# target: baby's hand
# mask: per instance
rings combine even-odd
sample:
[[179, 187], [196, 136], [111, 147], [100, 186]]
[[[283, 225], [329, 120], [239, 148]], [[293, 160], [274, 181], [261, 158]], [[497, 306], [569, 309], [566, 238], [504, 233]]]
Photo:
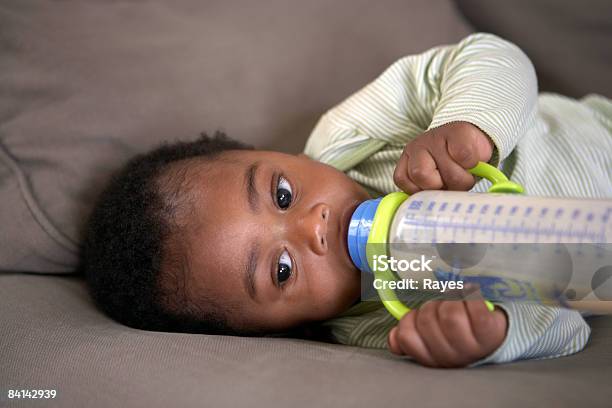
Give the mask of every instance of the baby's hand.
[[410, 194], [423, 190], [434, 190], [438, 189], [455, 190], [469, 190], [475, 183], [475, 178], [466, 170], [475, 166], [478, 161], [488, 162], [492, 156], [493, 144], [490, 138], [477, 127], [467, 122], [452, 122], [445, 125], [428, 130], [406, 145], [395, 169], [394, 176], [394, 182], [401, 189]]
[[429, 301], [419, 308], [408, 312], [390, 332], [388, 338], [388, 344], [390, 351], [396, 354], [410, 356], [420, 364], [431, 367], [449, 368], [466, 366], [488, 355], [498, 348], [506, 337], [507, 319], [505, 312], [497, 308], [493, 312], [489, 311], [485, 303], [481, 300], [446, 300], [444, 301]]

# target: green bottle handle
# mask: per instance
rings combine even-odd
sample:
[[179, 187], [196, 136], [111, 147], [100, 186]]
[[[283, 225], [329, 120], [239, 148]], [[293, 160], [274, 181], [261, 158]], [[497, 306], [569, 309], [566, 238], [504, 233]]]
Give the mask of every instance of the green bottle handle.
[[493, 184], [488, 190], [489, 193], [498, 193], [521, 194], [524, 192], [524, 188], [520, 185], [511, 181], [497, 168], [485, 162], [478, 162], [476, 166], [468, 170], [472, 174], [479, 177], [485, 178]]
[[[387, 251], [387, 247], [390, 224], [388, 220], [392, 218], [400, 205], [410, 196], [402, 191], [385, 195], [379, 204], [372, 223], [366, 247], [366, 254], [369, 265], [376, 278], [387, 281], [395, 279], [391, 271], [375, 271], [372, 260], [379, 255], [387, 255], [378, 252], [382, 250]], [[499, 193], [520, 194], [524, 192], [523, 187], [511, 181], [498, 169], [484, 162], [480, 162], [468, 171], [476, 176], [488, 179], [492, 184], [488, 191], [490, 193]], [[382, 289], [377, 289], [380, 298], [387, 310], [398, 320], [411, 310], [399, 300], [393, 289], [389, 289], [386, 284]], [[490, 311], [494, 311], [494, 305], [485, 299], [485, 303]]]

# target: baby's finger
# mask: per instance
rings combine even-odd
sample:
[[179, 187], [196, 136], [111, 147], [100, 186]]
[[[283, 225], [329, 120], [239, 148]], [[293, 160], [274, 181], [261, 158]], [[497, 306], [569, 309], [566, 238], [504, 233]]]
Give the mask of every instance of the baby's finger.
[[418, 316], [419, 310], [413, 310], [402, 318], [396, 328], [395, 334], [396, 342], [400, 349], [402, 354], [412, 358], [421, 364], [431, 367], [437, 367], [437, 363], [426, 346], [416, 328], [415, 321]]
[[428, 301], [419, 308], [419, 313], [416, 322], [416, 326], [420, 335], [431, 354], [438, 364], [443, 367], [455, 367], [459, 365], [461, 361], [461, 357], [457, 351], [453, 347], [450, 343], [448, 338], [444, 334], [440, 326], [440, 319], [439, 308], [443, 301]]
[[494, 350], [503, 340], [505, 336], [507, 323], [504, 312], [496, 309], [492, 313], [488, 308], [486, 303], [481, 300], [466, 300], [465, 305], [469, 316], [472, 331], [477, 342], [481, 345], [482, 349], [490, 351]]
[[474, 176], [454, 161], [447, 151], [441, 150], [436, 153], [435, 159], [438, 170], [446, 187], [447, 190], [466, 191], [473, 187], [475, 180]]
[[481, 356], [481, 349], [479, 344], [472, 333], [471, 325], [467, 310], [463, 301], [445, 301], [439, 306], [440, 326], [446, 338], [452, 340], [452, 345], [459, 353], [462, 358], [463, 365], [468, 364]]
[[410, 152], [410, 157], [408, 161], [408, 175], [411, 181], [423, 190], [434, 190], [441, 189], [444, 185], [440, 174], [437, 168], [436, 163], [430, 152], [423, 148], [418, 148]]
[[403, 353], [399, 344], [399, 340], [397, 339], [398, 335], [398, 327], [396, 326], [391, 329], [388, 335], [387, 341], [389, 350], [393, 353], [397, 355], [403, 355]]
[[405, 150], [399, 160], [394, 172], [393, 178], [395, 185], [403, 191], [409, 194], [413, 194], [422, 190], [409, 179], [408, 172], [408, 167], [409, 157], [407, 151]]
[[475, 167], [479, 160], [475, 134], [467, 132], [461, 132], [447, 138], [447, 151], [452, 160], [464, 169]]

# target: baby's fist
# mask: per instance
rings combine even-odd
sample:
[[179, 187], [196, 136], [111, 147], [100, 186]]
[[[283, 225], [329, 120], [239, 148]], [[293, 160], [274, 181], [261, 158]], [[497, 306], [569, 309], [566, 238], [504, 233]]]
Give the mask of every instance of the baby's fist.
[[436, 190], [440, 189], [466, 191], [474, 185], [476, 179], [466, 170], [475, 166], [479, 161], [488, 162], [492, 156], [493, 144], [490, 138], [477, 127], [467, 122], [452, 122], [442, 126], [428, 130], [406, 145], [395, 169], [394, 176], [394, 182], [401, 189], [410, 194], [423, 190]]
[[388, 338], [388, 345], [391, 352], [411, 357], [419, 363], [426, 366], [443, 368], [464, 367], [485, 357], [499, 347], [505, 338], [507, 327], [507, 318], [504, 312], [497, 308], [491, 313], [483, 300], [446, 300], [444, 301], [429, 301], [419, 308], [407, 313], [390, 332]]

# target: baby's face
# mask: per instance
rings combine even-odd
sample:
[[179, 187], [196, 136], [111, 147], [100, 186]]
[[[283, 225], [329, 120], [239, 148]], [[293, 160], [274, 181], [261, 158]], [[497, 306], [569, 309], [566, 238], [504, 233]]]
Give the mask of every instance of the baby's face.
[[199, 293], [211, 297], [228, 309], [231, 323], [244, 327], [275, 331], [285, 330], [307, 322], [324, 320], [340, 314], [360, 298], [360, 273], [351, 262], [346, 243], [346, 233], [351, 214], [360, 202], [370, 198], [363, 188], [340, 171], [306, 157], [266, 151], [232, 151], [224, 153], [214, 162], [193, 162], [187, 174], [195, 188], [196, 196], [193, 223], [185, 237], [189, 250], [189, 274], [187, 283], [192, 300], [197, 301]]

